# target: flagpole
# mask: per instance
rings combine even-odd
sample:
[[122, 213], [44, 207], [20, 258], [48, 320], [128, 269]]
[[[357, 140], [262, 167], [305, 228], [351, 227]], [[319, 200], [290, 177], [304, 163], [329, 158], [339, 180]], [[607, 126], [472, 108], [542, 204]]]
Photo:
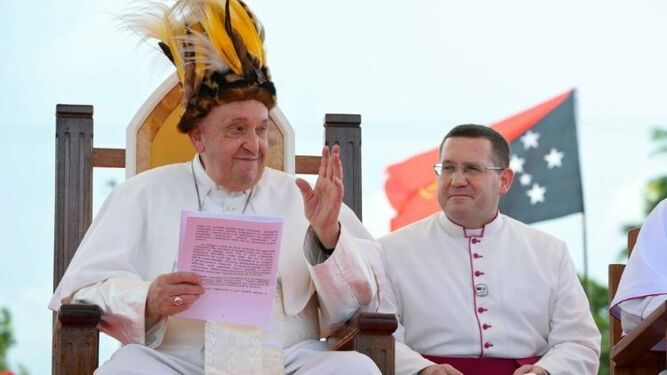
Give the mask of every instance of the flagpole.
[[[586, 296], [590, 297], [589, 290], [589, 274], [588, 257], [587, 242], [586, 219], [585, 210], [582, 211], [583, 229], [583, 286]], [[589, 299], [589, 305], [590, 303], [590, 298]]]
[[[586, 215], [582, 173], [581, 169], [579, 169], [579, 178], [581, 190], [582, 219], [583, 241], [583, 249], [582, 253], [583, 257], [583, 288], [587, 297], [590, 297], [590, 293], [589, 286], [590, 286], [589, 277], [588, 251], [587, 244]], [[577, 90], [572, 88], [571, 93], [573, 101], [573, 113], [575, 124], [575, 129], [576, 139], [579, 140], [578, 128], [576, 125], [576, 119], [577, 113], [576, 102]], [[591, 300], [592, 299], [588, 298], [590, 306]], [[578, 141], [577, 143], [577, 149], [579, 148]]]

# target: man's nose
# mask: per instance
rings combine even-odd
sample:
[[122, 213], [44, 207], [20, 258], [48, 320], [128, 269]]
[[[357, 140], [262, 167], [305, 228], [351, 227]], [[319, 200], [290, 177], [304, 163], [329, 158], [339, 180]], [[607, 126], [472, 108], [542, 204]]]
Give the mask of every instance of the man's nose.
[[468, 181], [466, 176], [462, 168], [456, 168], [456, 169], [450, 178], [452, 187], [453, 186], [463, 186], [467, 185]]
[[254, 154], [256, 154], [259, 148], [259, 144], [260, 140], [261, 137], [254, 132], [248, 132], [244, 138], [243, 147]]

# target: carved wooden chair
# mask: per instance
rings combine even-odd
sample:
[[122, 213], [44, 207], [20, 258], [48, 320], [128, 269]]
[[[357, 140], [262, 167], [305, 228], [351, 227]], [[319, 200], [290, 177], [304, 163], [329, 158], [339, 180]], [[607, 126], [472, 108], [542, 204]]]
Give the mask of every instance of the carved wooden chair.
[[[182, 114], [180, 103], [181, 89], [174, 75], [159, 87], [137, 114], [127, 128], [127, 149], [105, 149], [93, 147], [93, 107], [88, 105], [56, 105], [56, 171], [54, 289], [58, 284], [92, 220], [92, 167], [125, 168], [128, 177], [145, 170], [169, 163], [191, 160], [194, 151], [187, 138], [177, 132], [176, 125]], [[91, 374], [98, 365], [99, 325], [102, 311], [95, 305], [72, 304], [62, 306], [54, 320], [52, 370], [53, 374]], [[372, 358], [384, 374], [394, 374], [394, 340], [392, 334], [398, 325], [393, 314], [359, 313], [334, 335], [331, 344], [333, 350], [357, 350]], [[345, 201], [361, 219], [361, 136], [359, 115], [326, 114], [325, 119], [325, 141], [327, 145], [340, 144], [344, 171]], [[303, 174], [318, 174], [320, 156], [295, 156], [292, 127], [277, 107], [270, 114], [269, 146], [268, 166], [289, 172]]]
[[[631, 333], [622, 337], [622, 331], [620, 320], [609, 314], [610, 354], [610, 375], [655, 375], [666, 368], [667, 352], [650, 351], [652, 347], [667, 337], [667, 301], [645, 320]], [[609, 301], [611, 302], [617, 290], [625, 265], [619, 264], [609, 264]], [[640, 230], [636, 228], [631, 230], [628, 234], [628, 256], [634, 247]]]

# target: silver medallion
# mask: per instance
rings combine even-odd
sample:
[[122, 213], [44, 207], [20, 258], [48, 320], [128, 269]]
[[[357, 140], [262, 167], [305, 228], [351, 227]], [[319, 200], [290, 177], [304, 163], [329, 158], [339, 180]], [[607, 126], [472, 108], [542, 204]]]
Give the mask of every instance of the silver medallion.
[[482, 297], [487, 296], [488, 294], [488, 287], [487, 285], [483, 283], [480, 283], [475, 285], [475, 291], [477, 296]]

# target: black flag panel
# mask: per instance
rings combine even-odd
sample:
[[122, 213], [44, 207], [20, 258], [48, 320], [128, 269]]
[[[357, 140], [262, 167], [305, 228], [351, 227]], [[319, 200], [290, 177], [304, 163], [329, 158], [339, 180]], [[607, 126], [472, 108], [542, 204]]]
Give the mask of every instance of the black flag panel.
[[[565, 99], [515, 138], [511, 143], [510, 167], [515, 171], [515, 178], [510, 190], [500, 200], [500, 212], [526, 223], [530, 223], [547, 220], [584, 211], [582, 194], [575, 113], [575, 105], [574, 90]], [[523, 129], [527, 128], [525, 124], [516, 124]], [[506, 127], [511, 124], [502, 124]]]

